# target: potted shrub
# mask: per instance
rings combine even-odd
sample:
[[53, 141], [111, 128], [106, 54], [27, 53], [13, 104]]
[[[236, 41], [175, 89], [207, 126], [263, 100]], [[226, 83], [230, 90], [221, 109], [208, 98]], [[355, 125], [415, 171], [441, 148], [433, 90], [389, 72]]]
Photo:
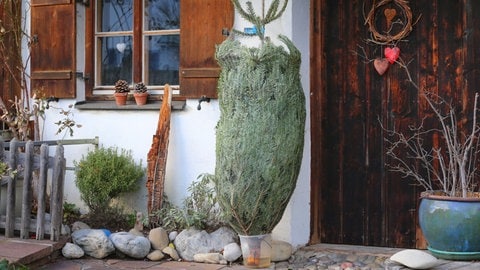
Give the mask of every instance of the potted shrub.
[[126, 103], [129, 91], [130, 91], [129, 88], [128, 82], [124, 80], [118, 80], [115, 84], [115, 91], [114, 95], [115, 99], [117, 105], [122, 106], [122, 105], [126, 105]]
[[[218, 85], [220, 116], [216, 132], [216, 165], [214, 179], [217, 199], [230, 225], [240, 235], [244, 263], [247, 267], [270, 267], [270, 234], [281, 218], [295, 188], [303, 154], [305, 118], [305, 98], [300, 79], [300, 68], [301, 56], [299, 51], [287, 37], [279, 35], [279, 39], [286, 47], [274, 45], [264, 34], [265, 25], [281, 16], [285, 9], [288, 1], [273, 0], [265, 16], [257, 16], [251, 2], [246, 2], [247, 8], [243, 8], [237, 0], [233, 0], [234, 7], [245, 19], [254, 25], [256, 30], [251, 35], [258, 37], [261, 41], [259, 47], [248, 47], [231, 37], [217, 47], [216, 57], [221, 69]], [[239, 31], [232, 31], [240, 35]]]
[[145, 105], [147, 101], [149, 93], [148, 94], [147, 88], [143, 82], [138, 82], [140, 83], [135, 84], [134, 91], [134, 97], [137, 105], [142, 106], [140, 105]]
[[75, 182], [80, 192], [81, 197], [92, 213], [101, 213], [109, 208], [112, 199], [117, 198], [121, 193], [136, 191], [139, 187], [139, 182], [144, 174], [144, 170], [141, 165], [136, 163], [133, 159], [130, 152], [124, 149], [112, 148], [99, 148], [91, 151], [79, 161], [74, 163], [76, 168], [75, 172], [76, 178]]
[[422, 186], [426, 191], [422, 193], [418, 212], [419, 216], [419, 224], [428, 244], [428, 249], [437, 257], [446, 259], [465, 260], [480, 259], [480, 196], [478, 192], [477, 163], [479, 151], [480, 126], [477, 119], [478, 107], [478, 92], [475, 96], [472, 116], [468, 119], [458, 119], [454, 107], [440, 98], [424, 92], [425, 99], [433, 112], [439, 128], [425, 129], [423, 122], [417, 127], [412, 127], [410, 135], [388, 130], [387, 143], [387, 154], [391, 159], [388, 165], [391, 171], [397, 172], [408, 178], [415, 180], [418, 185]]

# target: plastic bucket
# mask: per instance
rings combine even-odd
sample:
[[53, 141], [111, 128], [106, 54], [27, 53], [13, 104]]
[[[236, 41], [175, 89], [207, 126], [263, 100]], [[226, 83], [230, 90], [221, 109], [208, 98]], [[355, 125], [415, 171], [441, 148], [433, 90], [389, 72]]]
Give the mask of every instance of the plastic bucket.
[[241, 246], [243, 260], [244, 266], [251, 268], [266, 268], [270, 267], [272, 250], [271, 237], [270, 233], [263, 235], [245, 236], [239, 235]]

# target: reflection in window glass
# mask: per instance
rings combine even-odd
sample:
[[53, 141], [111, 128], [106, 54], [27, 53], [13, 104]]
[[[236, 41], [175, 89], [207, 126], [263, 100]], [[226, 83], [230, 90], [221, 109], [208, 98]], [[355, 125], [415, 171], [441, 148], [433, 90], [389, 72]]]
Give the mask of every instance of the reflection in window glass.
[[98, 13], [100, 17], [98, 22], [100, 22], [98, 31], [102, 32], [125, 31], [131, 31], [133, 23], [133, 0], [111, 0], [109, 1], [98, 1], [101, 12]]
[[132, 82], [132, 46], [131, 48], [132, 40], [131, 36], [119, 36], [117, 37], [99, 37], [97, 46], [100, 46], [101, 50], [101, 64], [100, 68], [101, 80], [100, 85], [114, 85], [117, 80], [123, 79], [130, 83]]
[[180, 13], [179, 0], [146, 0], [145, 3], [145, 10], [144, 23], [146, 31], [158, 30], [179, 29], [180, 27]]
[[179, 47], [180, 39], [179, 35], [161, 35], [159, 36], [147, 36], [145, 42], [146, 49], [145, 56], [145, 63], [144, 67], [149, 69], [146, 75], [146, 80], [149, 85], [162, 85], [167, 83], [171, 85], [179, 85]]

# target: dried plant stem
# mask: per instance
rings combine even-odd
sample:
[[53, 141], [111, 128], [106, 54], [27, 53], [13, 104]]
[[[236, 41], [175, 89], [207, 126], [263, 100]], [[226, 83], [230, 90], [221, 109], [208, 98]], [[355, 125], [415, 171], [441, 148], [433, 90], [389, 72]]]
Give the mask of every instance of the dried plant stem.
[[[475, 94], [471, 131], [466, 134], [458, 128], [458, 121], [453, 107], [439, 97], [427, 92], [422, 91], [422, 94], [439, 123], [440, 129], [424, 129], [423, 120], [419, 127], [409, 127], [413, 134], [408, 137], [396, 130], [386, 130], [391, 139], [385, 139], [389, 145], [387, 149], [387, 155], [392, 158], [394, 165], [389, 165], [392, 171], [401, 173], [406, 178], [412, 178], [426, 190], [435, 190], [439, 186], [447, 195], [467, 197], [469, 193], [474, 191], [476, 187], [473, 181], [476, 173], [476, 156], [479, 152], [480, 127], [478, 123], [477, 116], [479, 93]], [[400, 58], [397, 62], [405, 71], [409, 81], [417, 90], [421, 90], [413, 80], [407, 64]], [[435, 137], [439, 138], [440, 146], [434, 145], [430, 148], [425, 147], [424, 142]], [[447, 112], [441, 111], [442, 105], [447, 107]]]

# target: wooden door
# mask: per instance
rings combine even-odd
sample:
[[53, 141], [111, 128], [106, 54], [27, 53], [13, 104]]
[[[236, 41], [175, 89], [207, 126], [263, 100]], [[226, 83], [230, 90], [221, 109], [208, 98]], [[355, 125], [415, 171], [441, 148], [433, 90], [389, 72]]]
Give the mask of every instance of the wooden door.
[[[364, 0], [311, 0], [311, 111], [312, 153], [311, 196], [312, 200], [311, 217], [311, 243], [331, 243], [399, 247], [424, 247], [421, 234], [417, 226], [417, 203], [420, 190], [399, 175], [391, 172], [386, 167], [387, 157], [385, 153], [385, 131], [382, 127], [407, 132], [410, 125], [417, 125], [424, 117], [431, 126], [433, 116], [418, 92], [424, 90], [432, 92], [452, 101], [460, 110], [460, 114], [467, 122], [475, 91], [480, 91], [480, 52], [477, 47], [480, 42], [480, 1], [470, 0], [422, 0], [418, 1], [386, 0], [382, 1]], [[386, 73], [381, 76], [374, 68], [373, 59], [384, 57], [385, 47], [400, 47], [400, 57], [409, 73], [398, 62], [390, 65]], [[375, 4], [373, 30], [384, 36], [405, 35], [399, 39], [382, 43], [373, 35], [368, 23], [368, 15]], [[410, 10], [412, 31], [405, 30], [403, 26], [407, 26]], [[386, 10], [395, 10], [396, 16], [389, 18]]]

